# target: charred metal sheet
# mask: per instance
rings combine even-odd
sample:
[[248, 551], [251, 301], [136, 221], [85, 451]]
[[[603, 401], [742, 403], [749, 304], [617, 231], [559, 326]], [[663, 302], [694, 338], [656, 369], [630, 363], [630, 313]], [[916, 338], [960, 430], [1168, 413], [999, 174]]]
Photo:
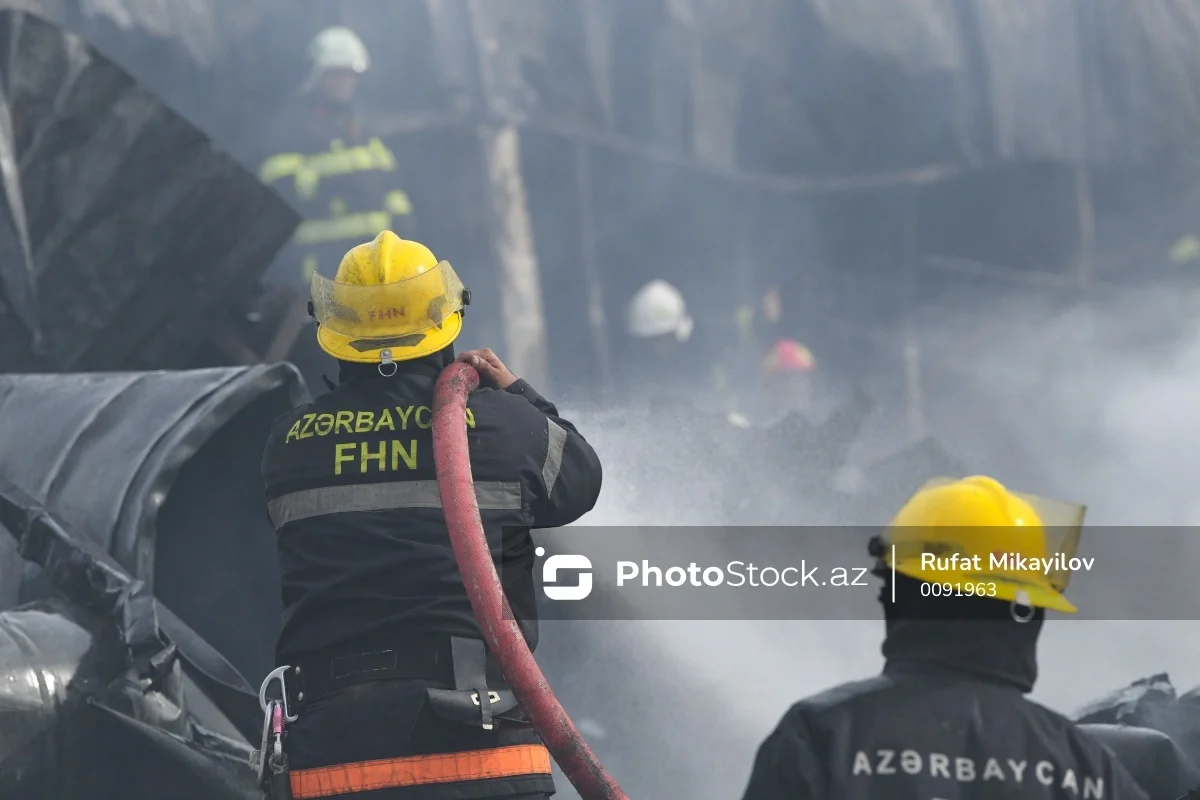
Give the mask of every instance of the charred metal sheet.
[[[103, 731], [114, 786], [119, 787], [121, 800], [151, 800], [166, 796], [183, 800], [262, 800], [262, 792], [256, 787], [254, 773], [248, 768], [251, 746], [222, 739], [193, 724], [189, 725], [186, 735], [181, 736], [156, 725], [148, 724], [135, 714], [121, 713], [106, 705], [97, 703], [94, 711], [105, 715]], [[62, 800], [77, 800], [73, 795]]]
[[1075, 712], [1073, 719], [1080, 723], [1142, 725], [1147, 723], [1146, 710], [1170, 706], [1176, 702], [1178, 695], [1167, 673], [1161, 673], [1156, 675], [1134, 681], [1127, 686], [1119, 688], [1092, 702]]
[[298, 218], [286, 204], [130, 76], [78, 38], [45, 21], [21, 12], [0, 10], [0, 367], [14, 372], [185, 366], [212, 321], [228, 310], [229, 299], [253, 283], [293, 232]]
[[[213, 65], [217, 59], [230, 17], [245, 13], [240, 2], [230, 9], [219, 0], [5, 0], [5, 7], [28, 12], [53, 22], [78, 21], [87, 34], [87, 29], [106, 23], [117, 30], [147, 35], [174, 42], [196, 64], [206, 67]], [[264, 0], [257, 0], [245, 6], [259, 6]]]
[[1176, 798], [1187, 795], [1200, 785], [1200, 769], [1172, 738], [1160, 731], [1151, 728], [1101, 724], [1084, 724], [1079, 727], [1101, 742], [1115, 753], [1137, 782], [1151, 798]]
[[1163, 673], [1135, 681], [1127, 686], [1113, 691], [1076, 712], [1073, 719], [1115, 751], [1152, 797], [1177, 797], [1200, 785], [1200, 719], [1200, 702], [1196, 690], [1178, 695], [1168, 675]]
[[[309, 397], [298, 373], [289, 363], [268, 366], [176, 372], [0, 376], [0, 478], [20, 488], [60, 519], [76, 535], [89, 542], [150, 588], [176, 615], [253, 682], [270, 669], [281, 604], [273, 533], [263, 507], [258, 467], [271, 420]], [[26, 566], [21, 598], [43, 597], [45, 578]], [[12, 571], [13, 553], [0, 549], [6, 574]], [[160, 614], [160, 624], [170, 628], [173, 616]]]
[[183, 679], [177, 666], [151, 686], [125, 680], [129, 666], [118, 629], [104, 616], [92, 614], [62, 601], [47, 601], [0, 614], [0, 796], [71, 800], [95, 797], [119, 797], [128, 800], [159, 797], [240, 800], [258, 797], [247, 762], [251, 749], [247, 742], [220, 736], [207, 730], [190, 714], [182, 691]]
[[[15, 539], [21, 557], [42, 568], [46, 581], [44, 596], [35, 602], [63, 600], [74, 610], [106, 620], [105, 629], [116, 633], [116, 645], [122, 653], [125, 678], [145, 694], [179, 671], [178, 704], [185, 703], [188, 686], [205, 696], [209, 727], [227, 727], [240, 737], [253, 737], [260, 720], [256, 693], [233, 665], [160, 602], [148, 590], [144, 583], [136, 580], [92, 543], [69, 530], [62, 522], [21, 489], [0, 478], [0, 526]], [[226, 614], [234, 615], [239, 609], [226, 607]]]
[[158, 37], [175, 41], [199, 64], [207, 66], [214, 62], [220, 48], [223, 11], [236, 13], [234, 9], [218, 8], [225, 5], [216, 0], [75, 0], [80, 12], [87, 18], [102, 18], [125, 30], [141, 30]]
[[105, 550], [134, 575], [151, 583], [156, 512], [165, 503], [178, 470], [216, 433], [256, 399], [279, 391], [278, 414], [303, 402], [307, 394], [294, 368], [285, 363], [267, 366], [170, 372], [0, 376], [0, 476], [21, 487], [74, 529]]
[[83, 748], [98, 735], [94, 716], [88, 713], [85, 689], [99, 677], [119, 675], [124, 664], [115, 640], [115, 628], [107, 632], [99, 618], [80, 613], [63, 604], [37, 606], [0, 614], [0, 797], [58, 797], [63, 789], [81, 791], [97, 778], [92, 759], [81, 759], [79, 774], [59, 760], [57, 737], [65, 733], [69, 739], [66, 749]]

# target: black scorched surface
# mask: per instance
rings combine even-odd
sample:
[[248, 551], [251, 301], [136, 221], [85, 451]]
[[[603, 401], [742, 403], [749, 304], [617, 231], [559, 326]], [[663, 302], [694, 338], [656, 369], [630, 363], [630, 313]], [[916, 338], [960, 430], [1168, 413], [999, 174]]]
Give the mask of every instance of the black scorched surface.
[[157, 97], [78, 38], [37, 17], [8, 9], [0, 12], [0, 371], [44, 371], [185, 366], [210, 325], [242, 297], [289, 237], [299, 220], [286, 204]]

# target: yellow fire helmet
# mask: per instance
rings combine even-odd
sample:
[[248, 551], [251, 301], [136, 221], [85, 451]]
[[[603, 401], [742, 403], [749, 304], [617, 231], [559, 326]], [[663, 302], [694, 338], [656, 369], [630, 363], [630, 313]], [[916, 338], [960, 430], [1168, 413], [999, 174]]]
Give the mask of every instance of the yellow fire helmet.
[[981, 594], [1025, 606], [1075, 613], [1077, 609], [1062, 594], [1070, 580], [1070, 560], [1075, 554], [1086, 508], [1011, 491], [992, 478], [977, 476], [958, 480], [941, 478], [928, 482], [899, 511], [882, 537], [884, 563], [899, 573], [924, 582], [953, 585], [970, 594], [967, 585], [992, 584]]
[[470, 294], [448, 262], [438, 260], [427, 247], [414, 241], [401, 239], [391, 231], [383, 231], [373, 241], [353, 247], [343, 258], [332, 281], [316, 272], [311, 278], [311, 312], [319, 324], [317, 338], [322, 350], [337, 359], [350, 362], [387, 364], [420, 358], [441, 350], [454, 341], [461, 331], [463, 309], [470, 301]]

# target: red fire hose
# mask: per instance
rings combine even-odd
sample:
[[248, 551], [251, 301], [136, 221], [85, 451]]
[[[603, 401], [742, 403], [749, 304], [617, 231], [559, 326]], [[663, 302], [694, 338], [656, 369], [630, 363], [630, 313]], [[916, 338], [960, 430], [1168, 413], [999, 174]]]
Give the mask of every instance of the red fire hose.
[[467, 396], [479, 385], [479, 375], [471, 366], [456, 362], [442, 371], [435, 389], [432, 426], [434, 459], [438, 486], [452, 546], [474, 613], [491, 653], [497, 658], [505, 678], [543, 742], [583, 800], [628, 800], [626, 795], [600, 763], [562, 707], [537, 664], [511, 611], [486, 541], [473, 484], [465, 421]]

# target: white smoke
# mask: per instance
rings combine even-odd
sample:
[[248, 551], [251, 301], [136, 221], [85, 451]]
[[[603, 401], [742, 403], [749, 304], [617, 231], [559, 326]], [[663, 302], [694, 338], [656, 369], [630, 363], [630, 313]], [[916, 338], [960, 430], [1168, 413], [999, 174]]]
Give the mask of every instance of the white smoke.
[[[1015, 489], [1048, 494], [1090, 505], [1089, 525], [1129, 525], [1123, 533], [1099, 532], [1089, 551], [1086, 529], [1081, 551], [1121, 566], [1105, 572], [1109, 597], [1128, 597], [1131, 617], [1141, 609], [1171, 617], [1174, 597], [1195, 597], [1187, 565], [1200, 563], [1200, 543], [1179, 535], [1158, 537], [1144, 526], [1193, 524], [1200, 520], [1200, 449], [1193, 444], [1200, 436], [1200, 336], [1193, 327], [1169, 328], [1173, 297], [1154, 293], [1063, 311], [1025, 302], [997, 304], [964, 320], [925, 320], [925, 365], [937, 389], [926, 413], [932, 433], [974, 471], [992, 474]], [[666, 741], [685, 741], [706, 778], [704, 798], [739, 797], [757, 746], [792, 702], [840, 682], [875, 675], [881, 666], [882, 621], [715, 622], [647, 621], [603, 624], [604, 647], [664, 657], [679, 683], [706, 696], [719, 731], [673, 729], [672, 699], [625, 710], [646, 740], [628, 743], [651, 759]], [[1166, 671], [1181, 691], [1200, 683], [1200, 622], [1054, 619], [1045, 626], [1040, 645], [1040, 678], [1032, 699], [1065, 713], [1138, 678]], [[581, 525], [694, 523], [711, 498], [698, 495], [694, 484], [673, 474], [656, 481], [653, 506], [633, 502], [629, 482], [655, 474], [650, 465], [661, 456], [624, 413], [579, 418], [577, 422], [606, 463], [608, 477], [600, 506]], [[628, 682], [659, 680], [661, 676], [629, 674]]]

